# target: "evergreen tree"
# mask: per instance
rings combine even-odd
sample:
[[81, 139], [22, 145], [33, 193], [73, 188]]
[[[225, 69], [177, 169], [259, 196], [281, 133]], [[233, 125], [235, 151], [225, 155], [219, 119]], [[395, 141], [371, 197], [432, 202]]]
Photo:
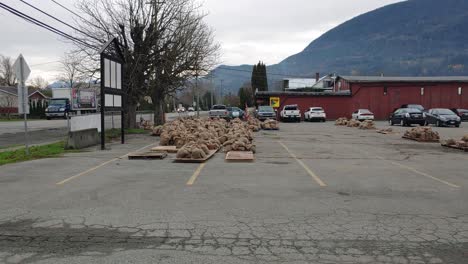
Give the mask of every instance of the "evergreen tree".
[[267, 75], [266, 66], [264, 63], [260, 61], [256, 66], [255, 64], [253, 68], [251, 82], [253, 90], [264, 91], [268, 91], [268, 82]]

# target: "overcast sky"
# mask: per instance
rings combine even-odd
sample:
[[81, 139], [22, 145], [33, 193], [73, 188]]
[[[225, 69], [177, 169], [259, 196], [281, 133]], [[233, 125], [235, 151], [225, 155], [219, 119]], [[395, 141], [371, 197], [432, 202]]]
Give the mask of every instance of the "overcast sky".
[[[267, 64], [275, 64], [289, 56], [301, 51], [312, 41], [330, 29], [358, 15], [401, 0], [328, 0], [324, 1], [310, 0], [290, 0], [286, 1], [276, 0], [198, 0], [204, 2], [204, 8], [208, 14], [206, 21], [215, 31], [217, 41], [221, 43], [222, 49], [221, 63], [231, 65], [252, 64], [262, 60]], [[54, 80], [59, 73], [60, 65], [56, 63], [42, 64], [59, 60], [71, 46], [65, 43], [56, 35], [26, 22], [4, 10], [0, 8], [0, 54], [16, 58], [20, 52], [24, 55], [32, 70], [32, 77], [41, 75], [50, 81]], [[1, 2], [18, 9], [27, 14], [67, 32], [72, 30], [30, 8], [17, 0], [1, 0]], [[49, 0], [25, 0], [28, 2], [69, 23], [73, 23], [72, 15]], [[55, 0], [73, 10], [76, 0]]]

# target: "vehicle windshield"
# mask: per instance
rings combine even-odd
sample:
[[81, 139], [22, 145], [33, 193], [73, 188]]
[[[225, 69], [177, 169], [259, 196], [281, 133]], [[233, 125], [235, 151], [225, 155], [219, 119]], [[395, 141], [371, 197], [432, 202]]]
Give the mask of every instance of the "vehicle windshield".
[[226, 110], [227, 109], [226, 106], [222, 105], [214, 105], [212, 109], [215, 110]]
[[411, 104], [407, 106], [407, 108], [412, 109], [417, 109], [421, 111], [425, 109], [424, 108], [422, 105]]
[[456, 114], [452, 111], [448, 109], [438, 109], [437, 111], [439, 115], [454, 115]]
[[298, 110], [297, 106], [287, 106], [286, 105], [285, 110], [290, 110], [288, 111], [294, 110]]
[[366, 109], [362, 109], [361, 108], [360, 113], [365, 114], [370, 114], [371, 113], [370, 110]]
[[410, 108], [406, 109], [403, 109], [403, 112], [406, 113], [422, 113], [422, 111], [418, 109], [414, 108]]
[[269, 106], [259, 106], [259, 112], [274, 112], [274, 111], [273, 107]]
[[323, 108], [311, 108], [311, 111], [316, 112], [323, 112], [324, 111]]
[[51, 101], [50, 99], [49, 105], [66, 105], [67, 101], [66, 99], [52, 99]]

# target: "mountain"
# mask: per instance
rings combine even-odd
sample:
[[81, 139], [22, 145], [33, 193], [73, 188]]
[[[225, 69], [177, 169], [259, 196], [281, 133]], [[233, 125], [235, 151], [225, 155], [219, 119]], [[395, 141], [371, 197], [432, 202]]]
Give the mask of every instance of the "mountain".
[[[329, 31], [311, 43], [301, 52], [287, 58], [278, 64], [268, 67], [268, 72], [277, 74], [314, 76], [315, 72], [319, 72], [323, 74], [334, 73], [345, 75], [379, 75], [383, 73], [388, 76], [424, 76], [447, 75], [468, 75], [468, 0], [410, 0], [386, 6], [354, 18]], [[216, 78], [230, 79], [231, 89], [237, 90], [242, 83], [251, 79], [249, 74], [244, 79], [232, 80], [232, 72], [221, 72]], [[277, 80], [281, 77], [269, 75], [270, 82]], [[242, 68], [248, 67], [244, 64]], [[235, 70], [239, 68], [230, 67]]]

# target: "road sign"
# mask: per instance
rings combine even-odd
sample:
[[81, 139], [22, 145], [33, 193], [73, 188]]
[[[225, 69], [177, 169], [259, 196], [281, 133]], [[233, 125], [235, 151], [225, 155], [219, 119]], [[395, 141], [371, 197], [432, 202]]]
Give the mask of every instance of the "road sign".
[[279, 108], [280, 106], [280, 98], [278, 97], [270, 97], [270, 106], [274, 108]]
[[29, 105], [28, 101], [29, 97], [28, 90], [25, 83], [29, 76], [31, 71], [22, 54], [20, 54], [13, 66], [15, 70], [16, 76], [18, 80], [18, 113], [24, 115], [25, 140], [25, 144], [26, 154], [29, 155], [28, 133], [27, 120], [27, 114], [29, 114]]
[[28, 78], [31, 72], [30, 68], [29, 67], [22, 54], [20, 54], [13, 66], [14, 70], [15, 68], [16, 78], [17, 78], [19, 82], [24, 81], [25, 82]]

